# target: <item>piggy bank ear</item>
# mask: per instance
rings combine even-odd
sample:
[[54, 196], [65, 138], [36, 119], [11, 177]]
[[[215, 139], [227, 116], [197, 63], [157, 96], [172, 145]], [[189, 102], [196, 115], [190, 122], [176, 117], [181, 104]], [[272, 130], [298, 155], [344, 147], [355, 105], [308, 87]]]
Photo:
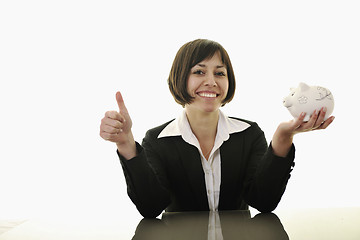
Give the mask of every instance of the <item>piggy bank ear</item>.
[[311, 89], [309, 88], [311, 87], [306, 84], [302, 82], [299, 84], [299, 89], [300, 87], [301, 91], [307, 91], [309, 89]]
[[295, 88], [290, 88], [290, 92], [296, 91], [295, 90]]

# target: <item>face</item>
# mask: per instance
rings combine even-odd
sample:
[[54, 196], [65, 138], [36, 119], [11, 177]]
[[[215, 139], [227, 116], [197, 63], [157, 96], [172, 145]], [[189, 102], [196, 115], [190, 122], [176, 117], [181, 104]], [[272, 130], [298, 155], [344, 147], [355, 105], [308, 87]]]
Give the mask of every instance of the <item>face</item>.
[[212, 58], [206, 59], [196, 65], [190, 70], [190, 74], [187, 83], [187, 90], [190, 95], [194, 97], [194, 101], [190, 104], [189, 104], [184, 107], [204, 112], [210, 112], [217, 111], [220, 107], [227, 94], [229, 84], [226, 67], [222, 61], [219, 53], [216, 53]]

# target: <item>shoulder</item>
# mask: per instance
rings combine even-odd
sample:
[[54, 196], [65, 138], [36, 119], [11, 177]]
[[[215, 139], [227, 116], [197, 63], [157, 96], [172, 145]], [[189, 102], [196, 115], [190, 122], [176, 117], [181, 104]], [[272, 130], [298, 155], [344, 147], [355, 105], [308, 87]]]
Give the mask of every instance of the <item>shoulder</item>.
[[235, 141], [245, 141], [247, 145], [248, 144], [252, 145], [255, 142], [261, 141], [262, 142], [266, 142], [265, 135], [265, 134], [256, 122], [254, 121], [249, 120], [241, 118], [234, 117], [230, 117], [228, 118], [232, 120], [230, 121], [238, 121], [242, 123], [247, 124], [248, 127], [242, 131], [234, 132], [230, 134], [230, 139], [228, 140]]
[[250, 127], [245, 130], [246, 132], [246, 130], [251, 131], [255, 131], [253, 130], [257, 131], [260, 130], [261, 132], [261, 130], [258, 124], [254, 121], [249, 120], [241, 118], [235, 117], [227, 117], [232, 120], [246, 123], [250, 125]]
[[172, 120], [150, 129], [146, 132], [145, 136], [142, 141], [142, 147], [148, 151], [157, 152], [157, 154], [164, 154], [173, 153], [174, 149], [173, 149], [175, 141], [176, 142], [177, 142], [182, 139], [181, 136], [174, 137], [163, 137], [159, 138], [159, 136], [163, 131], [169, 124], [173, 123], [175, 119]]
[[228, 118], [239, 121], [247, 123], [251, 125], [257, 125], [256, 122], [241, 118], [235, 117], [230, 117], [232, 116], [228, 117]]
[[248, 124], [250, 126], [243, 131], [230, 134], [230, 136], [229, 140], [227, 144], [234, 144], [234, 142], [241, 143], [245, 150], [246, 149], [252, 149], [256, 146], [260, 146], [261, 150], [261, 152], [265, 151], [265, 150], [267, 146], [267, 141], [264, 133], [257, 123], [257, 122], [245, 119], [233, 117], [228, 117], [231, 119], [236, 121], [240, 121]]
[[173, 119], [169, 121], [156, 127], [149, 129], [146, 133], [145, 138], [150, 139], [154, 139], [158, 138], [159, 135], [164, 129], [166, 127], [176, 119]]

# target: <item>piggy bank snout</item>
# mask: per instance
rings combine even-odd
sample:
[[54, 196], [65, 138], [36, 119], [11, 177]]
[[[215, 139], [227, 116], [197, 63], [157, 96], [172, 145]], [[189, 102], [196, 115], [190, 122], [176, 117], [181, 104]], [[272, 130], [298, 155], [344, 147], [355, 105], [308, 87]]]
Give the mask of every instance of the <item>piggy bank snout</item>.
[[287, 98], [289, 97], [285, 97], [283, 100], [283, 104], [285, 107], [289, 107], [292, 106], [291, 101]]

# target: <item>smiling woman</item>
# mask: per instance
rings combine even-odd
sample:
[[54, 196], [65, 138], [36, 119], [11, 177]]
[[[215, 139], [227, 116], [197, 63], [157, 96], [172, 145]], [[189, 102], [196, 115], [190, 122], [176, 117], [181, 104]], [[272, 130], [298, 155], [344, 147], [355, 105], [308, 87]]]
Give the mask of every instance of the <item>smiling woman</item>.
[[116, 94], [119, 111], [107, 111], [100, 125], [100, 136], [106, 140], [116, 142], [117, 150], [127, 183], [128, 195], [144, 217], [156, 217], [163, 211], [207, 211], [248, 209], [249, 205], [262, 212], [269, 212], [276, 208], [285, 190], [294, 163], [295, 149], [292, 141], [295, 134], [316, 129], [324, 129], [332, 122], [333, 118], [324, 121], [325, 111], [314, 114], [308, 122], [303, 123], [304, 115], [289, 122], [281, 123], [275, 132], [271, 144], [267, 145], [264, 133], [255, 122], [226, 116], [219, 108], [233, 99], [235, 90], [235, 78], [230, 59], [226, 51], [219, 43], [204, 39], [198, 39], [182, 46], [175, 57], [168, 80], [169, 88], [176, 102], [183, 106], [184, 110], [178, 118], [148, 131], [141, 145], [135, 141], [132, 132], [132, 122], [120, 92]]
[[[176, 102], [183, 106], [192, 101], [194, 97], [188, 91], [188, 77], [194, 75], [208, 76], [207, 72], [211, 71], [215, 76], [220, 77], [223, 75], [228, 81], [228, 90], [222, 104], [224, 105], [232, 100], [234, 96], [236, 86], [234, 73], [230, 59], [228, 54], [224, 48], [219, 43], [212, 41], [201, 39], [197, 39], [182, 46], [175, 57], [168, 79], [169, 88]], [[207, 66], [204, 61], [209, 62], [210, 58], [212, 66]]]

